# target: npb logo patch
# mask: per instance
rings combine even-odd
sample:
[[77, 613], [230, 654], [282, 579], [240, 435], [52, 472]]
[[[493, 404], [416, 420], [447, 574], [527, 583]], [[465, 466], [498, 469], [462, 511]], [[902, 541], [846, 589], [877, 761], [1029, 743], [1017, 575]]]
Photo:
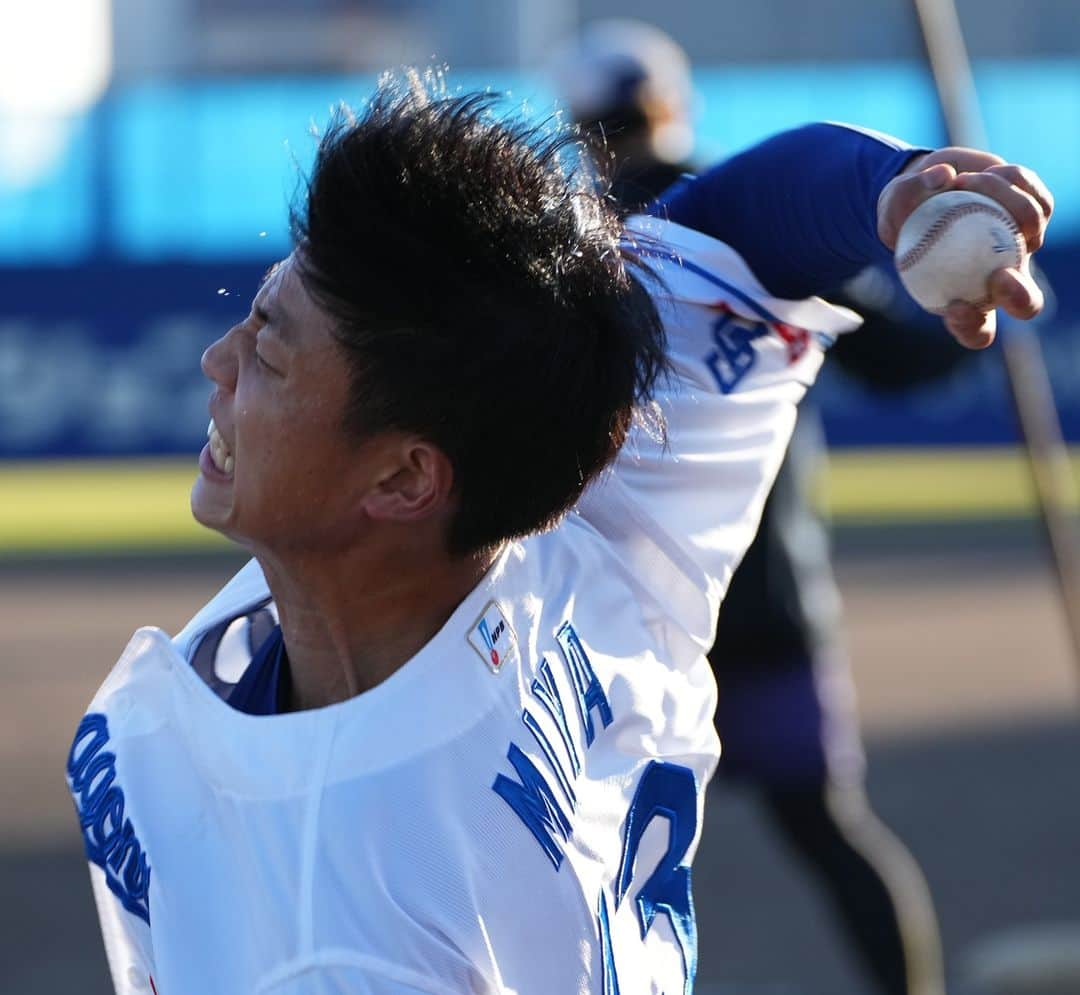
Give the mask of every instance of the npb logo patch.
[[508, 660], [517, 659], [518, 653], [516, 635], [499, 606], [493, 601], [490, 601], [469, 632], [468, 641], [490, 668], [497, 673]]

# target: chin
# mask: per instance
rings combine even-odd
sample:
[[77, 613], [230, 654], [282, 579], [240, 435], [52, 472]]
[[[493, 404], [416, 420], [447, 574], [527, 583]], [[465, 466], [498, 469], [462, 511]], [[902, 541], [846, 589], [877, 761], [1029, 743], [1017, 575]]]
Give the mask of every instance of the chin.
[[237, 528], [230, 495], [226, 500], [218, 488], [199, 477], [193, 486], [190, 499], [190, 506], [193, 518], [202, 526], [216, 532], [250, 552], [254, 550], [254, 545], [250, 538], [242, 534]]
[[231, 538], [227, 528], [231, 513], [231, 501], [226, 500], [220, 489], [213, 487], [200, 475], [193, 485], [190, 498], [190, 506], [192, 515], [197, 522], [207, 528], [221, 532]]

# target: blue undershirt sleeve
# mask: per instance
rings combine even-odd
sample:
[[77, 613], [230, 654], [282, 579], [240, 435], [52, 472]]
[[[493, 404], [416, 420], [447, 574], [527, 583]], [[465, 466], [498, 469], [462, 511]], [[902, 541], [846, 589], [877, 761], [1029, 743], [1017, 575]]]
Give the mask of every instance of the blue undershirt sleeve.
[[725, 242], [738, 251], [767, 290], [775, 296], [794, 299], [828, 292], [872, 263], [891, 262], [891, 252], [880, 242], [876, 230], [876, 204], [883, 187], [916, 155], [923, 151], [882, 135], [843, 125], [818, 123], [783, 132], [715, 166], [699, 178], [682, 181], [666, 192], [655, 207], [656, 214]]

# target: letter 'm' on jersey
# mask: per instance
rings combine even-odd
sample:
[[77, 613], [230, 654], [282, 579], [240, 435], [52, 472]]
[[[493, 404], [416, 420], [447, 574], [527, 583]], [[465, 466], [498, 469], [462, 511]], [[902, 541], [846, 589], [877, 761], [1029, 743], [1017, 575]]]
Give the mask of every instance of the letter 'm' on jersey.
[[559, 840], [566, 841], [570, 837], [571, 825], [547, 782], [527, 755], [515, 744], [511, 742], [507, 757], [520, 779], [520, 783], [500, 774], [495, 779], [493, 790], [504, 799], [529, 829], [556, 870], [560, 867], [564, 854]]

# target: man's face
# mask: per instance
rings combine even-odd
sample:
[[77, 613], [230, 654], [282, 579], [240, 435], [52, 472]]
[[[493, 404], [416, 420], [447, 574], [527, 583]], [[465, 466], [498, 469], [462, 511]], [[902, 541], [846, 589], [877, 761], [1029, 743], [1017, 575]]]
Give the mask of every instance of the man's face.
[[190, 498], [195, 519], [253, 549], [283, 552], [291, 547], [311, 551], [346, 543], [358, 527], [357, 498], [371, 485], [373, 469], [363, 447], [348, 438], [342, 424], [350, 380], [344, 350], [332, 335], [330, 318], [316, 305], [303, 286], [293, 254], [273, 270], [257, 294], [249, 316], [206, 350], [201, 367], [216, 387], [210, 399], [211, 426], [209, 443], [200, 455], [200, 472]]

